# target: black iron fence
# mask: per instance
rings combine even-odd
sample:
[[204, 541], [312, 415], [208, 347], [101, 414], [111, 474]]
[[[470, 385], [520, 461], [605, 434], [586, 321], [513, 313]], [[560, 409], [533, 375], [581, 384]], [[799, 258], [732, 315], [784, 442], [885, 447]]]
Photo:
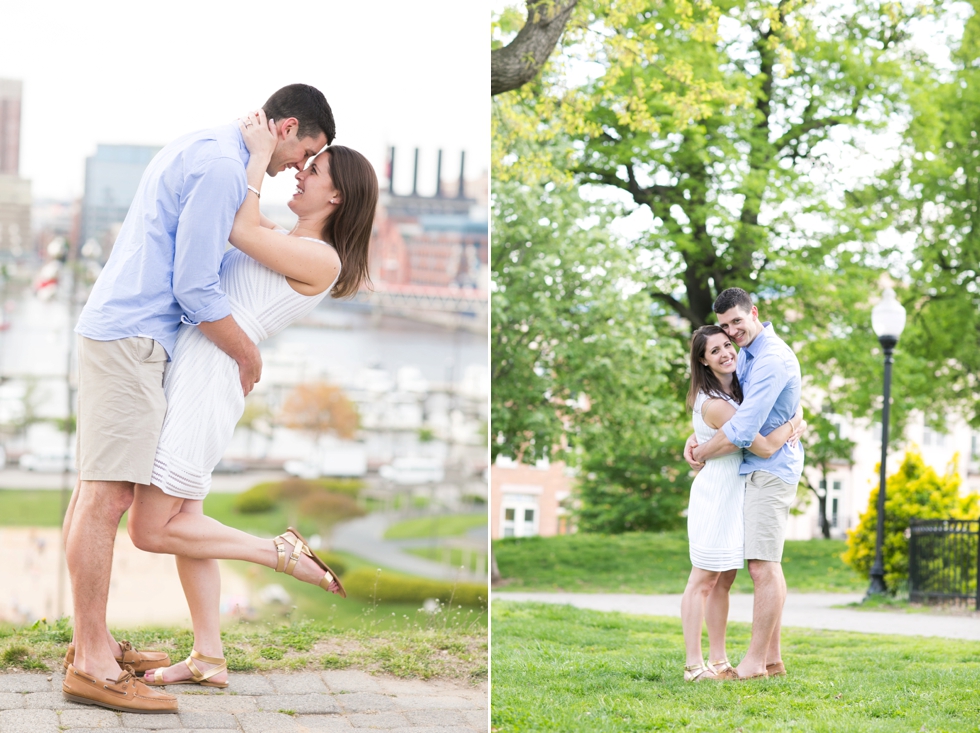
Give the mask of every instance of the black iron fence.
[[980, 570], [980, 520], [911, 520], [909, 540], [909, 585], [910, 601], [917, 602], [974, 601], [976, 609], [980, 611], [980, 588], [977, 581]]

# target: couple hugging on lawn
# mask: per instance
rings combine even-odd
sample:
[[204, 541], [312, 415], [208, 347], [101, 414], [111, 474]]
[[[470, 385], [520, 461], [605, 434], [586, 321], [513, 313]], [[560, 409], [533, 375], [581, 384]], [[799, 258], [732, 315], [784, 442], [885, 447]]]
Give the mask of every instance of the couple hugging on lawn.
[[[334, 116], [321, 91], [298, 83], [276, 91], [262, 108], [233, 123], [187, 135], [164, 147], [147, 167], [106, 265], [78, 321], [78, 479], [63, 525], [74, 604], [74, 638], [65, 658], [64, 696], [69, 700], [127, 712], [164, 713], [177, 711], [177, 698], [161, 689], [163, 685], [192, 683], [227, 688], [227, 673], [220, 636], [218, 559], [237, 559], [265, 565], [343, 596], [341, 583], [292, 527], [273, 539], [260, 538], [225, 526], [202, 513], [213, 470], [227, 446], [263, 364], [256, 344], [308, 313], [326, 296], [353, 296], [367, 276], [368, 248], [378, 196], [378, 182], [371, 164], [358, 152], [334, 144]], [[167, 653], [133, 649], [128, 642], [114, 640], [105, 622], [114, 541], [121, 516], [129, 510], [128, 531], [138, 549], [174, 555], [194, 629], [194, 649], [188, 659], [171, 666]], [[265, 174], [273, 176], [287, 168], [296, 168], [297, 190], [288, 205], [299, 219], [289, 233], [259, 213], [260, 190]]]
[[[780, 651], [781, 618], [787, 587], [780, 567], [788, 517], [802, 472], [804, 457], [798, 438], [807, 427], [800, 408], [801, 370], [793, 350], [777, 336], [770, 322], [762, 322], [746, 290], [731, 287], [719, 294], [713, 306], [719, 325], [704, 325], [694, 333], [691, 346], [691, 384], [687, 404], [693, 412], [694, 433], [687, 442], [683, 456], [697, 473], [692, 486], [688, 514], [688, 529], [692, 570], [683, 598], [681, 612], [686, 651], [685, 681], [745, 680], [786, 674]], [[725, 647], [730, 587], [746, 559], [754, 587], [752, 635], [749, 648], [736, 668], [729, 663]], [[702, 625], [706, 620], [709, 638], [709, 656], [706, 664], [701, 648]]]

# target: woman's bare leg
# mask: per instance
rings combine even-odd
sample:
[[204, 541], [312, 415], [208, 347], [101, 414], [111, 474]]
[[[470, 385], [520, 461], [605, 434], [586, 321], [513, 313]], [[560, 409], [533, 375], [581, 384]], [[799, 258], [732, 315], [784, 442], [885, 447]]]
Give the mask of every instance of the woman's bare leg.
[[[194, 650], [205, 656], [223, 658], [223, 647], [220, 634], [220, 572], [217, 559], [195, 559], [177, 556], [175, 562], [191, 615], [194, 633]], [[162, 674], [164, 682], [174, 682], [192, 678], [192, 673], [182, 661], [164, 670]], [[203, 501], [184, 500], [180, 512], [203, 514]], [[205, 673], [215, 665], [195, 659], [194, 663], [200, 672]], [[226, 682], [229, 675], [224, 671], [208, 679], [215, 682]]]
[[705, 616], [709, 640], [709, 661], [719, 661], [727, 659], [726, 644], [726, 633], [729, 608], [729, 600], [730, 590], [738, 570], [729, 570], [720, 573], [718, 580], [706, 601]]
[[[128, 526], [129, 533], [136, 547], [148, 552], [168, 554], [194, 559], [230, 559], [241, 560], [275, 568], [279, 559], [273, 540], [260, 538], [227, 526], [197, 511], [180, 511], [185, 500], [165, 494], [158, 487], [137, 485], [135, 496], [129, 515]], [[317, 585], [323, 577], [323, 570], [304, 554], [296, 565], [294, 575], [297, 579]]]
[[718, 581], [719, 573], [693, 567], [681, 603], [682, 624], [685, 643], [687, 666], [704, 664], [701, 642], [706, 600]]

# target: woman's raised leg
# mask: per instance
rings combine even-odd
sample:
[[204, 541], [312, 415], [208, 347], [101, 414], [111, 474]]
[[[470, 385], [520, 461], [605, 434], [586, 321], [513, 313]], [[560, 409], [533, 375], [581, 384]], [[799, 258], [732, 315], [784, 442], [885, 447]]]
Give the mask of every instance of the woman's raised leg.
[[[159, 487], [137, 485], [134, 500], [129, 512], [128, 531], [135, 545], [144, 551], [197, 559], [229, 559], [242, 560], [275, 568], [279, 560], [273, 540], [260, 538], [222, 524], [216, 520], [201, 513], [180, 510], [185, 500], [167, 495]], [[304, 555], [296, 565], [293, 575], [298, 579], [316, 585], [320, 583], [324, 573], [314, 561]]]

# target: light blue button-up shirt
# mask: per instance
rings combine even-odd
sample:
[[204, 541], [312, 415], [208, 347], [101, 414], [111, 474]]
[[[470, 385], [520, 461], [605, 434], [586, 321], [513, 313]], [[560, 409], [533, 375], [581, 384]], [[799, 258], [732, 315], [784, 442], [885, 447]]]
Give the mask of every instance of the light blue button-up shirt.
[[74, 331], [93, 340], [106, 341], [139, 336], [157, 339], [171, 355], [181, 321], [194, 325], [204, 321], [216, 321], [231, 314], [230, 304], [219, 283], [219, 269], [236, 213], [248, 192], [245, 169], [249, 156], [237, 124], [187, 134], [163, 148], [148, 165], [107, 262], [92, 291]]
[[[801, 385], [801, 369], [794, 352], [773, 330], [771, 323], [765, 321], [764, 328], [749, 345], [739, 351], [736, 372], [743, 390], [743, 401], [732, 418], [721, 427], [724, 433], [733, 444], [741, 448], [748, 448], [759, 433], [765, 436], [791, 419], [795, 414], [800, 401]], [[787, 443], [767, 460], [744, 450], [740, 474], [744, 475], [758, 470], [771, 473], [786, 483], [795, 484], [799, 482], [803, 470], [804, 454], [801, 443], [792, 446]]]

